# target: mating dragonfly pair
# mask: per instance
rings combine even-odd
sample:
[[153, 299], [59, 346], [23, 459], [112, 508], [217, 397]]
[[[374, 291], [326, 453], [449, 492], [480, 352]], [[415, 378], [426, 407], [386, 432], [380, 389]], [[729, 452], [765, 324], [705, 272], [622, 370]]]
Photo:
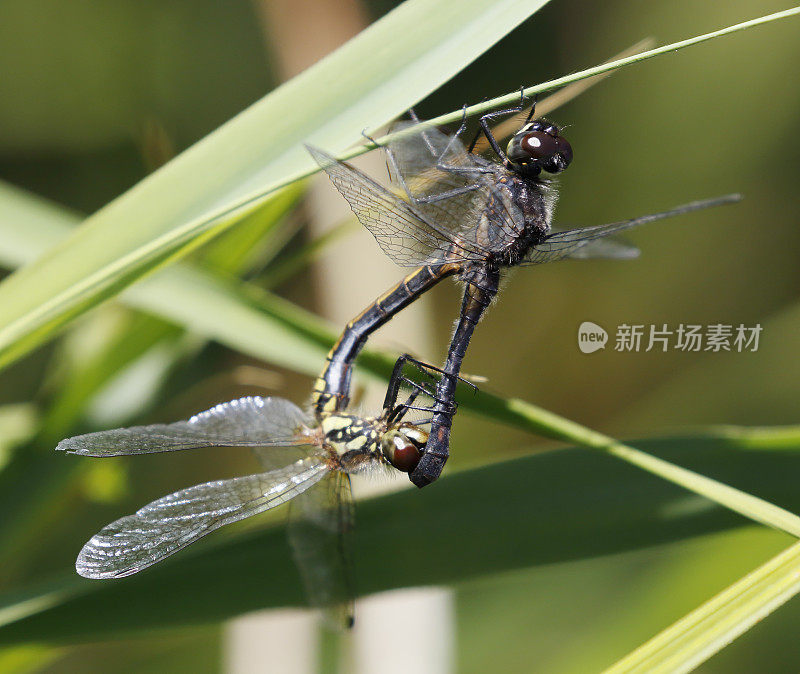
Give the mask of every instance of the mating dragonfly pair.
[[[314, 388], [309, 415], [285, 399], [249, 397], [216, 406], [185, 421], [92, 433], [61, 441], [58, 448], [78, 455], [103, 457], [210, 447], [254, 447], [267, 472], [202, 484], [170, 494], [105, 527], [84, 546], [75, 565], [79, 574], [92, 578], [118, 578], [136, 573], [176, 552], [214, 529], [292, 501], [299, 514], [290, 519], [289, 535], [312, 603], [332, 610], [338, 623], [351, 623], [353, 590], [347, 552], [352, 510], [349, 475], [376, 466], [407, 472], [415, 484], [422, 487], [438, 478], [447, 459], [457, 378], [473, 330], [498, 290], [501, 271], [507, 267], [586, 257], [631, 258], [639, 251], [607, 236], [648, 222], [738, 200], [736, 195], [695, 202], [661, 213], [600, 226], [552, 232], [550, 225], [557, 195], [552, 180], [540, 174], [562, 172], [572, 160], [572, 148], [554, 124], [533, 118], [534, 109], [503, 152], [488, 125], [491, 119], [523, 110], [524, 99], [518, 108], [485, 114], [469, 148], [461, 144], [467, 117], [452, 136], [421, 124], [415, 116], [395, 130], [404, 132], [385, 149], [390, 173], [401, 194], [388, 190], [358, 170], [314, 147], [308, 149], [386, 254], [400, 265], [417, 268], [349, 323], [330, 353]], [[371, 418], [347, 414], [353, 362], [370, 334], [439, 281], [455, 274], [465, 285], [461, 312], [444, 367], [440, 370], [403, 356], [394, 369], [382, 413]], [[407, 377], [403, 368], [409, 360], [436, 377], [435, 385], [422, 385]], [[497, 158], [493, 161], [473, 152], [480, 134], [484, 134]], [[424, 411], [429, 417], [408, 422], [410, 411]], [[397, 402], [403, 386], [412, 388], [407, 400]], [[419, 396], [428, 397], [430, 405], [417, 404]]]

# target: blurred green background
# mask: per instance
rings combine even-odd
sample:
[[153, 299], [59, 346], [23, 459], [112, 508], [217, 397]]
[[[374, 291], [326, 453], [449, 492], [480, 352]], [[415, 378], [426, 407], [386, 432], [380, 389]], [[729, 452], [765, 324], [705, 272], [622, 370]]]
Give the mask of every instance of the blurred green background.
[[[790, 19], [622, 70], [551, 115], [575, 148], [575, 161], [562, 178], [557, 220], [561, 225], [597, 224], [664, 209], [694, 199], [742, 191], [742, 204], [647, 227], [629, 237], [644, 251], [639, 260], [574, 262], [515, 271], [472, 342], [464, 369], [489, 378], [486, 389], [530, 401], [617, 437], [657, 436], [711, 424], [767, 425], [796, 423], [798, 391], [799, 267], [800, 92], [794, 70], [800, 56], [797, 22]], [[243, 0], [73, 2], [6, 0], [0, 14], [0, 178], [84, 214], [93, 212], [273, 88], [285, 75], [286, 50], [271, 39], [281, 12]], [[454, 667], [459, 671], [587, 672], [605, 666], [786, 545], [787, 537], [761, 529], [743, 529], [649, 549], [478, 578], [456, 587]], [[273, 363], [261, 363], [117, 306], [92, 312], [60, 339], [5, 370], [0, 381], [0, 463], [13, 470], [12, 452], [39, 452], [38, 470], [47, 472], [51, 446], [62, 436], [101, 426], [183, 418], [210, 404], [248, 393], [274, 393], [301, 402], [312, 382]], [[778, 1], [709, 3], [555, 0], [417, 107], [426, 118], [601, 62], [646, 36], [662, 44], [785, 8]], [[72, 567], [78, 548], [98, 527], [148, 500], [193, 482], [235, 474], [252, 466], [245, 457], [205, 453], [86, 468], [57, 502], [31, 503], [24, 479], [4, 478], [19, 489], [6, 495], [3, 519], [13, 535], [1, 555], [4, 589], [19, 587]], [[50, 650], [31, 647], [0, 653], [0, 665], [11, 671], [105, 671], [132, 672], [212, 672], [221, 669], [220, 628], [214, 626]], [[757, 353], [616, 353], [612, 347], [617, 324], [762, 324], [761, 342]], [[704, 672], [797, 671], [796, 635], [800, 606], [795, 600], [701, 667]], [[518, 431], [460, 414], [454, 428], [452, 470], [546, 447]], [[256, 259], [227, 270], [266, 285], [281, 258], [309, 249], [308, 210], [298, 204], [267, 232]], [[431, 339], [423, 356], [437, 363], [445, 352], [458, 303], [458, 290], [449, 284], [430, 293]], [[278, 280], [277, 292], [322, 316], [327, 314], [314, 264], [303, 264]], [[110, 375], [128, 334], [144, 335], [149, 353], [98, 399], [80, 397]], [[612, 342], [605, 350], [586, 356], [576, 348], [577, 326], [591, 320], [608, 329]], [[397, 3], [362, 2], [363, 21], [377, 19]], [[34, 513], [31, 526], [14, 532], [15, 508]], [[346, 239], [326, 263], [349, 266]], [[85, 373], [104, 348], [112, 350], [94, 375]], [[382, 292], [366, 280], [353, 294]], [[212, 267], [215, 259], [201, 251], [194, 261]]]

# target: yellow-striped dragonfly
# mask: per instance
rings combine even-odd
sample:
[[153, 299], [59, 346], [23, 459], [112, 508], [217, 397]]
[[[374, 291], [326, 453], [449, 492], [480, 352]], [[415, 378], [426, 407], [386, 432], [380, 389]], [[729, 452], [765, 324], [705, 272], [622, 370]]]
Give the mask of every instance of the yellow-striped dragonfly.
[[338, 624], [352, 625], [352, 575], [350, 571], [348, 535], [352, 527], [353, 509], [349, 475], [373, 468], [412, 471], [429, 436], [421, 427], [425, 422], [402, 421], [409, 409], [423, 409], [412, 404], [421, 387], [399, 406], [391, 399], [381, 414], [372, 418], [339, 413], [321, 415], [315, 419], [286, 399], [271, 397], [247, 397], [220, 404], [182, 421], [95, 432], [62, 440], [56, 449], [83, 456], [110, 457], [214, 447], [249, 447], [255, 450], [266, 472], [197, 484], [158, 499], [106, 526], [85, 544], [76, 561], [76, 570], [82, 576], [95, 579], [119, 578], [135, 574], [175, 553], [219, 527], [250, 517], [291, 501], [294, 505], [289, 524], [289, 538], [312, 604], [326, 609]]

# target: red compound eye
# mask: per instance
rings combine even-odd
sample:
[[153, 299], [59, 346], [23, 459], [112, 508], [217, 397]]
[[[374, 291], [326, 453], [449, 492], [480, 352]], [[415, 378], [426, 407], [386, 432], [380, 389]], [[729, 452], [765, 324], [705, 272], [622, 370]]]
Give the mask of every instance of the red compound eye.
[[413, 443], [397, 435], [392, 441], [392, 454], [390, 461], [393, 466], [400, 471], [410, 473], [415, 469], [421, 457], [420, 449]]
[[521, 147], [523, 151], [533, 159], [544, 161], [549, 158], [558, 151], [558, 146], [557, 139], [550, 135], [542, 131], [535, 131], [524, 136], [521, 141]]
[[544, 170], [550, 173], [558, 173], [566, 169], [573, 159], [573, 151], [568, 141], [562, 137], [554, 136], [544, 131], [534, 131], [525, 135], [520, 142], [520, 149], [533, 160]]

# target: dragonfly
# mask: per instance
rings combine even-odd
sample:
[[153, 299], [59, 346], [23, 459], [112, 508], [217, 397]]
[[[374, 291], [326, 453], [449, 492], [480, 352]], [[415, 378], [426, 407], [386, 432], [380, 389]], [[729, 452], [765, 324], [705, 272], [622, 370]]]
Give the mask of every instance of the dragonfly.
[[[522, 94], [519, 106], [484, 114], [469, 148], [460, 141], [466, 129], [466, 105], [460, 128], [452, 135], [426, 125], [411, 111], [411, 119], [394, 128], [394, 139], [384, 149], [390, 176], [398, 191], [386, 188], [351, 165], [318, 148], [306, 146], [363, 226], [373, 235], [383, 252], [399, 266], [416, 268], [349, 322], [327, 357], [326, 368], [315, 384], [313, 405], [318, 412], [333, 411], [348, 406], [352, 364], [371, 333], [443, 279], [454, 276], [465, 285], [460, 312], [436, 390], [430, 437], [421, 459], [409, 479], [420, 488], [437, 480], [449, 455], [450, 431], [456, 410], [455, 393], [460, 369], [475, 327], [498, 292], [502, 271], [512, 267], [546, 263], [569, 258], [633, 258], [640, 252], [625, 242], [608, 237], [642, 224], [740, 200], [736, 194], [689, 203], [666, 211], [602, 225], [560, 230], [551, 227], [557, 196], [554, 176], [564, 171], [573, 160], [573, 149], [556, 124], [535, 117], [535, 102], [524, 122], [503, 151], [492, 132], [490, 122], [498, 117], [521, 112], [526, 104]], [[490, 159], [473, 151], [482, 133], [496, 158]], [[406, 354], [397, 361], [413, 360]]]
[[410, 410], [430, 410], [413, 402], [426, 387], [418, 385], [403, 403], [396, 403], [398, 390], [388, 394], [382, 414], [370, 417], [339, 413], [313, 417], [285, 398], [249, 396], [217, 405], [182, 421], [93, 432], [60, 441], [57, 450], [88, 457], [111, 457], [214, 447], [252, 447], [266, 470], [261, 473], [208, 482], [185, 488], [156, 500], [104, 527], [84, 545], [75, 562], [78, 575], [93, 579], [111, 579], [129, 576], [152, 566], [222, 526], [248, 518], [291, 501], [293, 505], [288, 528], [289, 539], [311, 604], [324, 610], [329, 621], [346, 628], [353, 624], [353, 578], [350, 553], [353, 510], [350, 475], [373, 469], [412, 471], [428, 438], [424, 419], [413, 423], [403, 419]]

